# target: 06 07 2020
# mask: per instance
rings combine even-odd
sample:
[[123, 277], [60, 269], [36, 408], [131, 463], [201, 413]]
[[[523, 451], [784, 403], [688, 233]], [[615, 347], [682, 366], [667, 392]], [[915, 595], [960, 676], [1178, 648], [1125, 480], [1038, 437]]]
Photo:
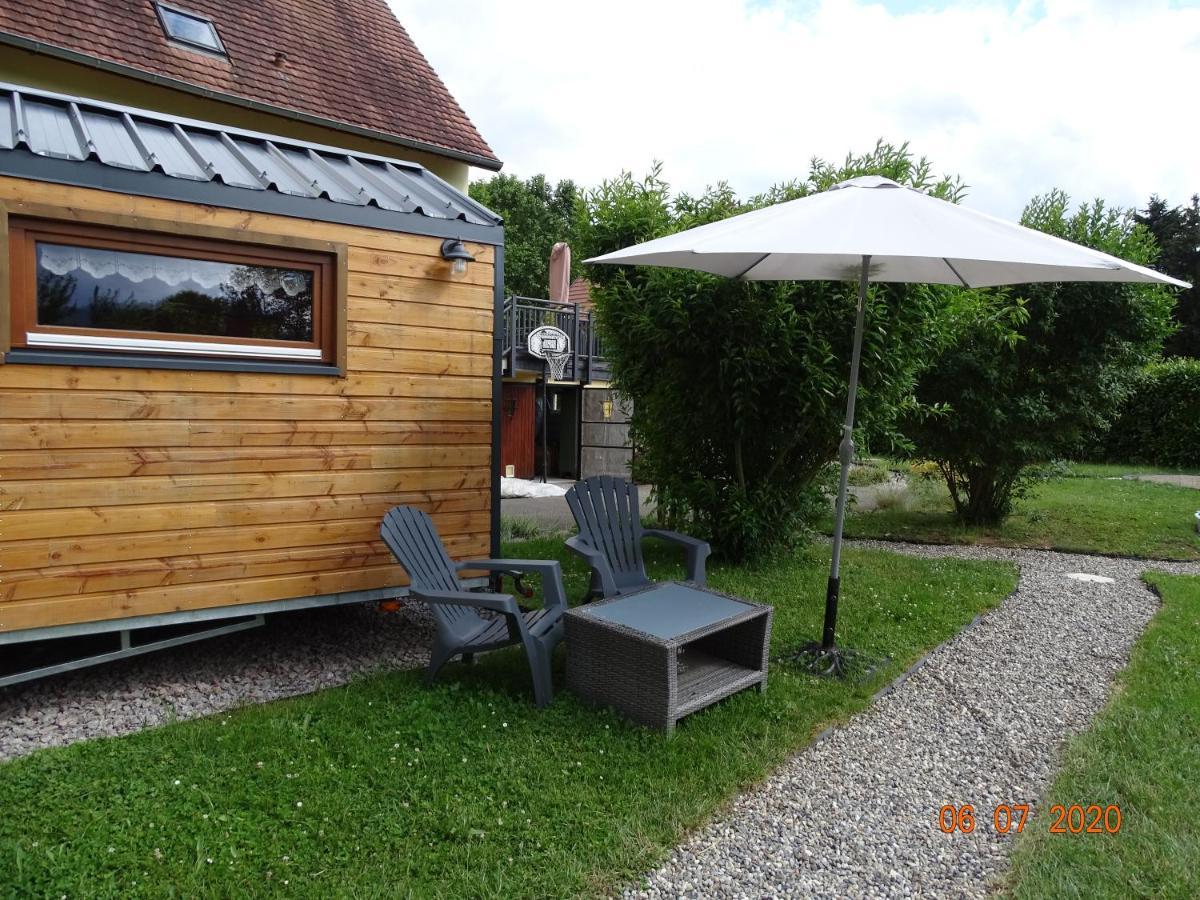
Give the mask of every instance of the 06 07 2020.
[[[1122, 814], [1119, 805], [1079, 804], [1054, 804], [1049, 809], [1049, 832], [1053, 834], [1117, 834], [1122, 825]], [[979, 824], [980, 815], [972, 804], [945, 804], [938, 811], [938, 827], [944, 833], [972, 833]], [[1029, 819], [1030, 805], [1025, 803], [999, 804], [991, 810], [992, 829], [1001, 834], [1022, 833]]]

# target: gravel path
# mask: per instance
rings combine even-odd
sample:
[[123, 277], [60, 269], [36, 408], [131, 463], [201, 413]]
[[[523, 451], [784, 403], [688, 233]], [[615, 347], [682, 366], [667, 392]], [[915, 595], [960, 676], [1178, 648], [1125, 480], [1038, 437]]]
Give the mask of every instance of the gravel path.
[[1200, 489], [1200, 475], [1173, 474], [1163, 473], [1149, 473], [1124, 476], [1131, 479], [1168, 484], [1181, 487]]
[[406, 606], [396, 614], [381, 614], [374, 605], [355, 605], [293, 612], [269, 618], [262, 628], [41, 680], [0, 689], [0, 761], [82, 739], [123, 734], [176, 719], [190, 719], [242, 705], [296, 695], [346, 683], [357, 674], [378, 669], [412, 668], [427, 664], [433, 622], [421, 606]]
[[[1065, 738], [1084, 729], [1107, 698], [1113, 676], [1126, 664], [1130, 649], [1159, 604], [1138, 577], [1147, 568], [1200, 575], [1200, 564], [1149, 562], [997, 548], [920, 546], [863, 541], [854, 544], [930, 557], [1012, 560], [1021, 571], [1018, 591], [974, 626], [937, 648], [922, 666], [865, 711], [797, 755], [676, 850], [666, 864], [626, 895], [644, 897], [986, 897], [1006, 865], [1010, 842], [992, 827], [992, 809], [1002, 803], [1036, 802], [1048, 788]], [[980, 824], [971, 835], [944, 835], [937, 827], [938, 809], [946, 803], [975, 805]], [[1067, 573], [1085, 573], [1113, 579], [1111, 583], [1074, 580]]]

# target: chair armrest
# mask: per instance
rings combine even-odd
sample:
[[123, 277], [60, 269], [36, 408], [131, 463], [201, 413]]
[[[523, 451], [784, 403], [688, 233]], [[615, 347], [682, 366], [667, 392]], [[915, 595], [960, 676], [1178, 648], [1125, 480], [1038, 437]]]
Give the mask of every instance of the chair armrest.
[[687, 579], [701, 585], [706, 584], [705, 562], [711, 552], [711, 548], [708, 542], [672, 531], [657, 529], [646, 529], [643, 533], [643, 537], [651, 537], [663, 540], [683, 546], [687, 556]]
[[429, 602], [477, 608], [519, 617], [520, 611], [515, 599], [510, 595], [482, 593], [462, 591], [411, 590], [410, 595], [417, 599]]
[[605, 597], [615, 596], [619, 593], [611, 567], [603, 553], [583, 542], [579, 535], [575, 535], [568, 538], [565, 543], [567, 547], [585, 560], [600, 579], [602, 592]]
[[553, 560], [486, 559], [465, 561], [456, 565], [456, 572], [468, 569], [480, 569], [490, 571], [512, 571], [536, 573], [541, 576], [543, 593], [547, 605], [566, 608], [567, 604], [560, 563]]

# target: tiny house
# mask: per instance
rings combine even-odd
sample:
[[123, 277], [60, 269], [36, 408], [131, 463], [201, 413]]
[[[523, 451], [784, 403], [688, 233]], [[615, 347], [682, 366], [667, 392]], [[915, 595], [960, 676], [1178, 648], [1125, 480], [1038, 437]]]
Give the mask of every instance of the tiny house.
[[266, 612], [395, 597], [406, 579], [377, 537], [385, 510], [401, 502], [429, 509], [456, 557], [490, 554], [498, 537], [498, 319], [503, 301], [503, 231], [499, 219], [421, 164], [8, 83], [0, 86], [0, 649], [6, 644], [94, 632], [124, 633], [121, 650], [140, 649], [128, 636], [137, 629], [191, 623], [251, 622]]

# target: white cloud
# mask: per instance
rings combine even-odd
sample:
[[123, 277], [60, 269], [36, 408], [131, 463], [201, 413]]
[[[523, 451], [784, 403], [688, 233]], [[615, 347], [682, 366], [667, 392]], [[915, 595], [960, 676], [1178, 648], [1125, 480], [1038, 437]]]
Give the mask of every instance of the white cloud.
[[805, 173], [811, 156], [840, 157], [868, 149], [877, 138], [909, 142], [941, 171], [960, 174], [971, 186], [969, 204], [999, 215], [1015, 217], [1029, 197], [1058, 185], [1080, 200], [1098, 196], [1122, 205], [1142, 205], [1153, 191], [1179, 204], [1200, 188], [1200, 120], [1191, 111], [1200, 55], [1200, 9], [1175, 3], [1066, 0], [951, 3], [759, 0], [610, 0], [602, 3], [538, 0], [475, 3], [438, 0], [391, 0], [395, 12], [511, 173], [526, 176], [537, 172], [590, 184], [628, 168], [639, 174], [660, 158], [673, 185], [694, 191], [723, 178], [744, 194]]

